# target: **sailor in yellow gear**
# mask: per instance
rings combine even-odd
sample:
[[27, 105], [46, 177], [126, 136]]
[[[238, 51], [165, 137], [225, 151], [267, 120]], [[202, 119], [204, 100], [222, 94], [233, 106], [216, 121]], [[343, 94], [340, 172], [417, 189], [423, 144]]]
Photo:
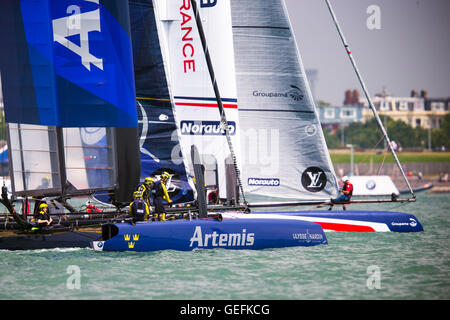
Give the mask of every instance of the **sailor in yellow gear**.
[[151, 203], [150, 202], [151, 195], [151, 191], [154, 185], [154, 179], [150, 177], [146, 177], [143, 184], [139, 185], [136, 191], [139, 191], [141, 194], [142, 195], [142, 199], [146, 202], [147, 206], [150, 208]]
[[155, 217], [159, 217], [160, 220], [163, 221], [167, 220], [166, 217], [165, 209], [163, 205], [163, 200], [166, 200], [171, 207], [172, 202], [167, 191], [166, 184], [169, 178], [170, 178], [170, 174], [164, 171], [161, 175], [161, 179], [155, 182], [152, 191], [153, 204], [155, 205]]
[[133, 222], [140, 221], [147, 221], [150, 213], [149, 207], [146, 202], [142, 199], [142, 193], [139, 191], [135, 191], [133, 195], [134, 197], [134, 201], [130, 203], [129, 210], [130, 215], [133, 217]]
[[39, 226], [50, 226], [53, 221], [53, 220], [49, 214], [48, 211], [48, 205], [45, 203], [41, 203], [39, 207], [39, 213], [37, 217], [37, 222]]

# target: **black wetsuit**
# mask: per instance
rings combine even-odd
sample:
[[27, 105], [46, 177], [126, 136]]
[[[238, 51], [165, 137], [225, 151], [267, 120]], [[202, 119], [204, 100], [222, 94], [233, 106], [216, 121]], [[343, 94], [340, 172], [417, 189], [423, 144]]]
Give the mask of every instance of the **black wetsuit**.
[[[165, 197], [168, 198], [167, 190], [166, 189], [161, 180], [160, 180], [156, 182], [155, 182], [153, 187], [151, 191], [154, 207], [155, 205], [155, 213], [158, 214], [165, 213], [165, 209], [163, 205], [163, 201]], [[166, 199], [166, 201], [170, 202], [170, 199]]]
[[[48, 212], [44, 212], [42, 209], [37, 216], [36, 219], [36, 221], [41, 220], [45, 220], [50, 221], [50, 216]], [[42, 222], [37, 225], [41, 226], [47, 226], [47, 224], [46, 222]]]
[[145, 221], [145, 217], [149, 215], [149, 210], [147, 205], [145, 201], [141, 199], [135, 199], [130, 205], [130, 213], [133, 217], [133, 221]]

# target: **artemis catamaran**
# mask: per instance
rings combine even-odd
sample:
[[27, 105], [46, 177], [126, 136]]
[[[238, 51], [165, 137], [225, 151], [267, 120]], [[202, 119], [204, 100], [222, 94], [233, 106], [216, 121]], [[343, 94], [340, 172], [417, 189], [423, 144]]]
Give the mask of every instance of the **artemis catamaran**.
[[[193, 1], [179, 1], [177, 6], [165, 1], [157, 1], [153, 2], [154, 22], [158, 31], [165, 72], [179, 134], [182, 154], [189, 154], [189, 148], [195, 144], [193, 160], [185, 170], [196, 176], [197, 182], [194, 190], [199, 194], [204, 193], [202, 171], [194, 168], [205, 164], [205, 156], [212, 153], [217, 163], [229, 161], [236, 175], [235, 181], [231, 183], [241, 197], [241, 205], [226, 210], [199, 203], [200, 219], [188, 221], [140, 223], [133, 227], [128, 224], [111, 224], [103, 227], [103, 236], [92, 245], [97, 250], [127, 250], [148, 251], [165, 249], [188, 250], [211, 248], [243, 249], [323, 244], [327, 242], [325, 235], [303, 222], [312, 222], [328, 231], [379, 232], [402, 232], [423, 231], [422, 226], [412, 214], [382, 211], [318, 211], [314, 210], [258, 212], [253, 208], [326, 204], [338, 191], [337, 182], [305, 74], [294, 39], [283, 1], [259, 1], [257, 8], [249, 1], [200, 2], [200, 7]], [[245, 196], [247, 192], [271, 197], [304, 199], [296, 202], [247, 203]], [[221, 182], [227, 183], [225, 166], [219, 166], [217, 175], [219, 191], [224, 192]], [[258, 155], [268, 143], [273, 148], [269, 150], [270, 161]], [[393, 199], [369, 200], [388, 203]], [[198, 126], [197, 132], [185, 123]], [[213, 124], [219, 129], [206, 130]], [[210, 213], [211, 209], [218, 209], [219, 213]], [[272, 136], [267, 139], [269, 128]]]
[[[0, 37], [6, 49], [0, 53], [0, 63], [9, 154], [12, 197], [3, 189], [1, 201], [9, 212], [3, 216], [3, 229], [0, 233], [0, 249], [22, 249], [84, 246], [99, 235], [100, 225], [123, 215], [119, 206], [111, 206], [98, 215], [87, 214], [69, 203], [67, 199], [90, 195], [96, 192], [108, 192], [111, 196], [111, 202], [118, 204], [127, 201], [139, 179], [139, 158], [137, 120], [128, 4], [124, 2], [92, 0], [81, 1], [7, 1], [2, 2]], [[38, 212], [40, 202], [47, 202], [54, 221], [53, 226], [43, 227], [32, 221], [33, 210]]]
[[[365, 232], [382, 231], [412, 232], [424, 230], [417, 219], [409, 214], [384, 211], [253, 211], [258, 208], [323, 205], [338, 193], [338, 185], [283, 0], [259, 1], [255, 8], [253, 1], [135, 0], [119, 3], [104, 0], [25, 1], [7, 1], [2, 40], [12, 48], [14, 60], [2, 53], [1, 64], [6, 120], [8, 124], [13, 199], [4, 196], [3, 201], [13, 216], [16, 229], [1, 238], [7, 249], [21, 236], [23, 248], [40, 246], [32, 239], [55, 240], [51, 243], [58, 248], [57, 234], [65, 235], [69, 247], [74, 235], [85, 237], [84, 241], [72, 242], [72, 246], [85, 246], [89, 242], [95, 250], [121, 250], [148, 251], [168, 249], [189, 250], [208, 248], [249, 249], [327, 244], [324, 230]], [[19, 197], [48, 200], [51, 195], [70, 209], [66, 200], [81, 195], [92, 195], [112, 205], [108, 216], [88, 215], [94, 230], [79, 230], [83, 216], [75, 208], [68, 222], [62, 218], [54, 228], [32, 233], [32, 224], [22, 215], [16, 213], [11, 203]], [[180, 207], [166, 209], [182, 220], [129, 223], [123, 206], [131, 201], [132, 189], [147, 176], [158, 177], [164, 170], [172, 174], [168, 187], [171, 197]], [[280, 202], [248, 203], [246, 196], [251, 194], [285, 199]], [[206, 204], [206, 192], [217, 194], [218, 204]], [[43, 11], [38, 20], [33, 14], [37, 5]], [[38, 184], [47, 177], [45, 188]], [[392, 199], [370, 200], [386, 203]], [[395, 201], [415, 201], [411, 198]]]

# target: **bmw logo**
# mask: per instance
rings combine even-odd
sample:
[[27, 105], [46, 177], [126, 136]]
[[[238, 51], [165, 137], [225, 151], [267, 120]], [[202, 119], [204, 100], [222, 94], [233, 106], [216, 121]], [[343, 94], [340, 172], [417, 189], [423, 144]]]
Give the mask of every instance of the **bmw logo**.
[[376, 182], [373, 180], [368, 180], [365, 185], [368, 190], [373, 190], [376, 186]]

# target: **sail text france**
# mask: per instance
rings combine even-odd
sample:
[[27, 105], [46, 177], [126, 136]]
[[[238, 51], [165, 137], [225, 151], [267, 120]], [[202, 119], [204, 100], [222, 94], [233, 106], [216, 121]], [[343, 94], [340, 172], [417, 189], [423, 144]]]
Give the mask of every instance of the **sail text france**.
[[189, 11], [191, 8], [191, 4], [190, 0], [183, 0], [183, 4], [180, 8], [180, 14], [182, 19], [181, 25], [182, 35], [183, 33], [182, 40], [182, 53], [184, 58], [183, 62], [184, 66], [184, 73], [186, 73], [190, 70], [195, 73], [195, 65], [194, 52], [195, 52], [193, 44], [193, 39], [191, 34], [192, 30], [192, 26], [189, 25], [190, 20], [192, 24], [192, 18]]

